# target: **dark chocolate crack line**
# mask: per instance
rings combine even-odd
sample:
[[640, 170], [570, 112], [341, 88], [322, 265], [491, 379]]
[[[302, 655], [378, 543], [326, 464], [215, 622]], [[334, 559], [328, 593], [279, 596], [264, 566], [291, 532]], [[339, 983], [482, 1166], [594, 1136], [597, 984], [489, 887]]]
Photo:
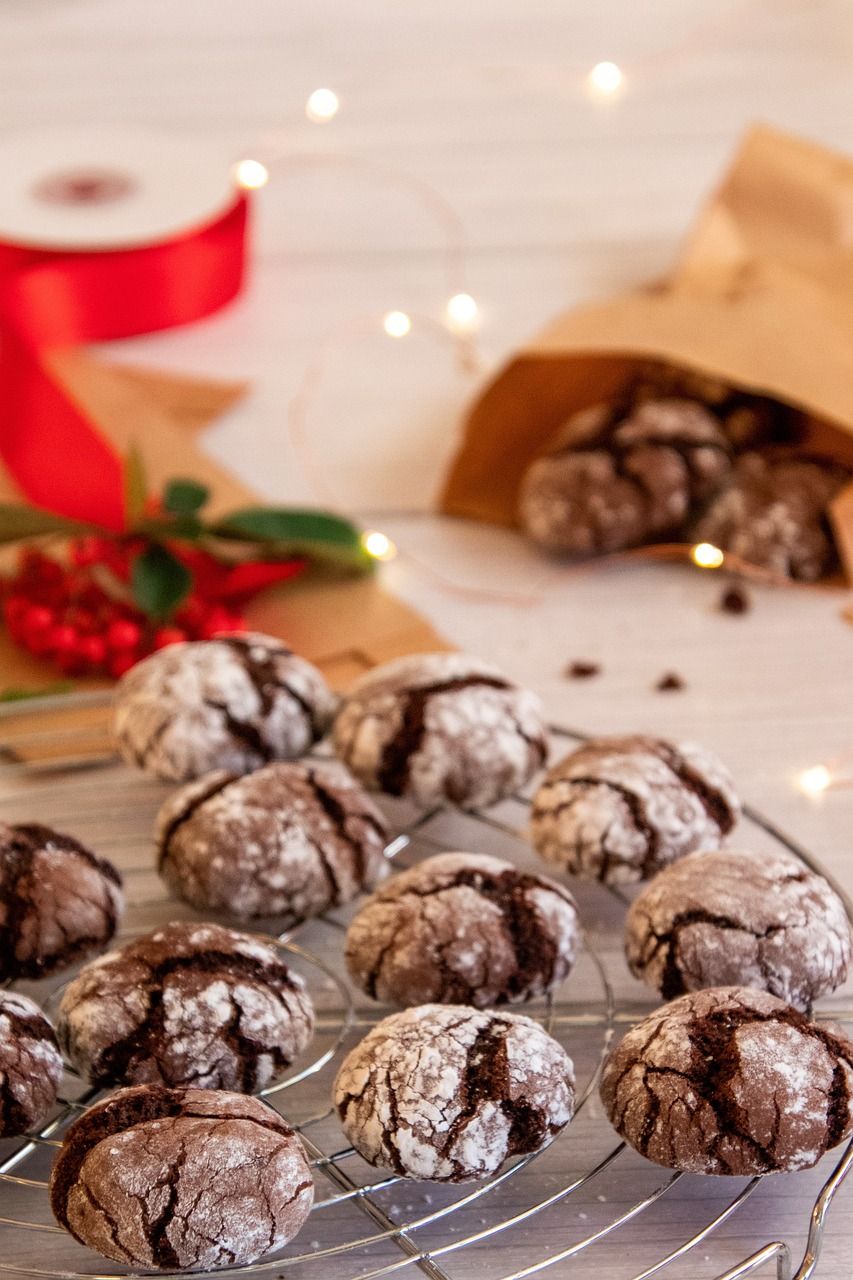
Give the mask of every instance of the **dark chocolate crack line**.
[[729, 833], [735, 824], [735, 816], [728, 802], [721, 792], [711, 786], [706, 777], [689, 763], [673, 746], [660, 740], [656, 740], [648, 744], [652, 753], [657, 755], [670, 769], [678, 779], [700, 802], [708, 815], [723, 835]]
[[[307, 781], [313, 792], [315, 800], [332, 825], [335, 835], [351, 850], [354, 876], [358, 884], [364, 885], [366, 876], [364, 842], [350, 834], [348, 827], [350, 819], [362, 820], [379, 838], [384, 846], [388, 834], [369, 813], [350, 811], [343, 803], [333, 787], [325, 784], [321, 772], [308, 768], [306, 772]], [[318, 842], [318, 854], [324, 857]]]
[[606, 1086], [615, 1106], [610, 1116], [620, 1133], [627, 1109], [632, 1106], [634, 1094], [620, 1098], [622, 1082], [638, 1065], [641, 1069], [647, 1110], [640, 1132], [632, 1137], [632, 1143], [642, 1155], [647, 1155], [660, 1118], [661, 1100], [648, 1083], [655, 1076], [682, 1077], [715, 1115], [718, 1132], [709, 1144], [708, 1155], [726, 1170], [741, 1172], [728, 1164], [724, 1148], [727, 1139], [737, 1139], [752, 1156], [759, 1171], [770, 1172], [783, 1167], [777, 1148], [779, 1118], [768, 1143], [762, 1145], [745, 1127], [748, 1122], [741, 1105], [732, 1094], [730, 1086], [741, 1067], [737, 1033], [742, 1027], [759, 1024], [783, 1024], [821, 1043], [838, 1064], [834, 1069], [832, 1088], [827, 1099], [827, 1130], [821, 1153], [837, 1143], [849, 1127], [850, 1098], [845, 1073], [838, 1059], [852, 1064], [846, 1046], [826, 1030], [792, 1009], [783, 1008], [767, 1013], [748, 1007], [728, 1007], [693, 1016], [685, 1029], [691, 1045], [694, 1066], [682, 1068], [647, 1061], [652, 1044], [665, 1029], [666, 1019], [662, 1017], [650, 1039], [641, 1047], [629, 1047], [621, 1076]]
[[315, 707], [284, 678], [278, 668], [276, 660], [292, 656], [292, 651], [285, 646], [271, 650], [265, 650], [266, 657], [261, 658], [254, 656], [254, 651], [264, 649], [262, 645], [240, 636], [220, 637], [219, 642], [224, 644], [237, 655], [260, 699], [262, 711], [265, 717], [272, 710], [277, 692], [284, 692], [299, 706], [308, 724], [313, 740], [321, 735], [321, 726], [317, 724]]
[[[558, 955], [554, 939], [544, 927], [537, 907], [527, 896], [529, 892], [542, 889], [561, 897], [557, 886], [548, 886], [538, 877], [511, 870], [495, 874], [479, 868], [446, 873], [441, 882], [426, 889], [411, 883], [398, 895], [380, 895], [379, 900], [391, 904], [404, 901], [407, 895], [423, 900], [449, 892], [458, 887], [468, 887], [498, 908], [515, 954], [516, 968], [508, 979], [505, 992], [499, 993], [508, 1000], [528, 991], [538, 979], [546, 987], [553, 981]], [[466, 1003], [473, 995], [469, 984], [438, 955], [437, 959], [443, 965], [445, 981], [442, 988], [442, 1000], [448, 1003]], [[368, 994], [375, 999], [377, 983], [387, 956], [395, 950], [400, 934], [399, 928], [376, 958], [365, 980]], [[575, 908], [567, 896], [563, 901]]]
[[513, 687], [504, 678], [481, 675], [471, 675], [454, 678], [424, 686], [400, 690], [400, 696], [403, 702], [401, 721], [397, 730], [384, 746], [377, 772], [377, 780], [381, 789], [389, 795], [405, 795], [412, 758], [420, 748], [426, 731], [426, 719], [429, 703], [433, 697], [479, 687], [507, 690]]
[[6, 916], [0, 926], [0, 977], [37, 977], [51, 968], [59, 957], [70, 963], [77, 956], [103, 943], [114, 934], [118, 920], [117, 912], [109, 894], [105, 893], [99, 905], [105, 915], [105, 930], [96, 936], [76, 936], [64, 947], [55, 949], [45, 956], [34, 956], [23, 962], [17, 955], [19, 942], [28, 917], [33, 911], [32, 891], [38, 872], [38, 861], [40, 853], [51, 850], [69, 854], [78, 858], [119, 889], [122, 885], [122, 878], [114, 866], [106, 860], [99, 858], [74, 838], [39, 824], [31, 823], [8, 827], [0, 837], [0, 892]]
[[[152, 1059], [159, 1063], [161, 1050], [168, 1047], [169, 1040], [165, 1028], [164, 989], [169, 978], [182, 972], [199, 973], [220, 977], [229, 985], [241, 978], [282, 995], [287, 992], [302, 991], [283, 962], [274, 968], [262, 964], [253, 958], [236, 953], [210, 950], [187, 956], [176, 956], [151, 967], [143, 985], [148, 998], [146, 1015], [128, 1035], [105, 1048], [91, 1064], [90, 1077], [93, 1083], [108, 1084], [126, 1079], [134, 1062]], [[215, 1028], [215, 1035], [233, 1051], [238, 1066], [240, 1089], [250, 1094], [256, 1086], [259, 1055], [271, 1056], [277, 1073], [290, 1063], [279, 1046], [260, 1043], [244, 1033], [240, 1024], [243, 1012], [231, 993], [233, 1013], [229, 1023]]]
[[170, 843], [178, 830], [209, 800], [225, 791], [229, 786], [243, 775], [230, 774], [225, 777], [212, 778], [206, 788], [200, 788], [173, 817], [161, 833], [158, 855], [158, 869], [162, 870], [164, 862], [168, 856]]

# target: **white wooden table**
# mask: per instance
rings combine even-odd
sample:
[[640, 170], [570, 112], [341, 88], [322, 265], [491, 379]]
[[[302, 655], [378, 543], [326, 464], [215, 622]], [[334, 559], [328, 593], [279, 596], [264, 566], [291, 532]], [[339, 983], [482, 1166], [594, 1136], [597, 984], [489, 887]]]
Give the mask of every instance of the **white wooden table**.
[[[273, 500], [332, 499], [387, 531], [404, 552], [387, 570], [387, 581], [461, 646], [498, 661], [545, 696], [551, 718], [592, 731], [647, 730], [699, 738], [729, 761], [745, 795], [806, 844], [853, 890], [853, 788], [809, 800], [794, 785], [800, 770], [848, 751], [853, 775], [853, 628], [840, 619], [842, 596], [752, 589], [754, 609], [741, 618], [714, 609], [721, 583], [713, 574], [674, 568], [609, 568], [569, 579], [549, 569], [513, 535], [399, 511], [426, 509], [461, 408], [477, 383], [456, 366], [453, 346], [420, 316], [440, 320], [448, 293], [441, 235], [433, 216], [412, 193], [363, 169], [305, 159], [339, 153], [408, 173], [437, 189], [458, 213], [468, 239], [467, 285], [482, 309], [481, 345], [490, 366], [560, 307], [641, 281], [665, 269], [695, 208], [748, 123], [761, 118], [841, 147], [853, 148], [853, 24], [846, 0], [778, 0], [777, 4], [609, 0], [469, 0], [463, 5], [442, 0], [252, 0], [244, 5], [183, 0], [0, 0], [0, 120], [4, 129], [101, 121], [201, 132], [221, 140], [224, 157], [281, 152], [259, 201], [254, 286], [238, 306], [186, 331], [123, 344], [120, 355], [162, 367], [253, 379], [251, 397], [210, 432], [209, 447]], [[309, 412], [309, 458], [288, 437], [285, 408], [327, 340], [321, 383]], [[849, 1189], [839, 1205], [821, 1277], [849, 1275], [853, 1244]], [[624, 66], [626, 86], [614, 100], [595, 101], [584, 86], [587, 69], [603, 57]], [[323, 84], [339, 93], [342, 108], [334, 122], [316, 126], [304, 117], [306, 95]], [[525, 605], [470, 598], [435, 582], [436, 571], [459, 586], [538, 596]], [[381, 334], [380, 316], [394, 307], [414, 316], [413, 334], [397, 343]], [[602, 664], [598, 679], [569, 682], [560, 674], [569, 660], [583, 658]], [[686, 690], [660, 694], [651, 687], [670, 668], [685, 677]], [[751, 1226], [762, 1240], [772, 1229], [755, 1209]], [[310, 458], [322, 460], [324, 493], [318, 493]], [[355, 341], [341, 336], [352, 325], [373, 330]], [[591, 1274], [564, 1264], [554, 1275]]]

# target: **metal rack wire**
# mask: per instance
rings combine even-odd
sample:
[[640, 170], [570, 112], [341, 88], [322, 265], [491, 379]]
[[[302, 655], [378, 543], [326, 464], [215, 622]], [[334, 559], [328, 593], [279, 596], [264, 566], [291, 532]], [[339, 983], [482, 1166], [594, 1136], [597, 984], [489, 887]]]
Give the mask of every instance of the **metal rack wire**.
[[[853, 1162], [853, 1143], [829, 1157], [817, 1189], [806, 1178], [791, 1231], [751, 1248], [720, 1271], [708, 1249], [767, 1180], [698, 1179], [659, 1170], [632, 1155], [596, 1111], [597, 1079], [613, 1035], [654, 1003], [633, 993], [622, 997], [618, 930], [605, 921], [586, 939], [578, 970], [553, 997], [524, 1008], [567, 1045], [580, 1069], [577, 1118], [546, 1152], [516, 1160], [487, 1182], [454, 1188], [415, 1183], [368, 1168], [351, 1147], [344, 1147], [328, 1101], [330, 1080], [346, 1044], [388, 1011], [357, 1002], [331, 957], [339, 958], [346, 913], [337, 912], [278, 936], [278, 943], [306, 978], [318, 1009], [318, 1033], [305, 1058], [263, 1094], [301, 1133], [317, 1182], [317, 1198], [306, 1228], [284, 1252], [253, 1266], [218, 1270], [217, 1278], [287, 1275], [288, 1280], [368, 1280], [419, 1273], [433, 1280], [521, 1280], [548, 1271], [556, 1277], [602, 1275], [641, 1280], [657, 1275], [724, 1280], [775, 1274], [779, 1280], [807, 1280], [814, 1274], [833, 1200]], [[119, 765], [97, 726], [82, 741], [73, 730], [53, 729], [46, 700], [44, 729], [0, 733], [0, 818], [23, 821], [37, 812], [40, 821], [77, 834], [117, 860], [125, 874], [131, 908], [122, 937], [131, 935], [179, 913], [155, 880], [150, 843], [151, 818], [165, 791]], [[124, 1280], [126, 1270], [103, 1271], [103, 1260], [81, 1247], [50, 1221], [46, 1192], [50, 1161], [69, 1122], [102, 1094], [84, 1086], [69, 1069], [58, 1111], [40, 1132], [0, 1144], [0, 1271], [50, 1280]], [[416, 812], [395, 801], [389, 815], [398, 833], [386, 852], [402, 864], [447, 847], [485, 847], [522, 861], [529, 855], [521, 836], [528, 801], [521, 794], [490, 812], [449, 817], [445, 811]], [[812, 856], [754, 810], [746, 813], [753, 836], [785, 849], [824, 875]], [[51, 1012], [62, 988], [42, 982], [34, 992]], [[601, 890], [591, 916], [604, 907], [624, 906], [622, 896]], [[675, 1234], [665, 1211], [675, 1204], [685, 1232]], [[13, 726], [16, 708], [0, 708], [0, 721]], [[50, 748], [46, 757], [26, 758], [34, 744]], [[582, 734], [554, 728], [556, 737], [580, 741]], [[852, 918], [853, 904], [836, 884]]]

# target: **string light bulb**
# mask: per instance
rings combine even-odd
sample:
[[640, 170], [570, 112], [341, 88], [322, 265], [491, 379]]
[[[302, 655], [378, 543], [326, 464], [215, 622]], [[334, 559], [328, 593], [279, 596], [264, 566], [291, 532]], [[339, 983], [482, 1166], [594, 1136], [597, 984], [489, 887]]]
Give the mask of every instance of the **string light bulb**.
[[383, 532], [376, 530], [368, 530], [361, 535], [361, 543], [367, 553], [376, 560], [387, 561], [394, 559], [397, 553], [397, 549], [394, 543]]
[[267, 167], [261, 162], [252, 158], [244, 158], [235, 165], [233, 171], [236, 182], [243, 188], [249, 190], [259, 189], [266, 185], [270, 176]]
[[704, 569], [718, 569], [723, 565], [725, 558], [724, 552], [719, 548], [707, 542], [703, 542], [693, 546], [690, 553], [692, 559], [697, 566]]
[[454, 295], [448, 300], [445, 310], [446, 322], [451, 331], [461, 334], [474, 332], [478, 328], [479, 320], [479, 308], [475, 299], [469, 293], [461, 292]]
[[616, 93], [622, 86], [624, 79], [623, 73], [620, 67], [612, 61], [599, 61], [590, 71], [587, 78], [589, 87], [597, 95], [608, 97]]
[[308, 119], [315, 123], [325, 123], [333, 119], [337, 114], [341, 103], [336, 93], [328, 88], [318, 88], [309, 95], [305, 108], [305, 112]]
[[410, 317], [403, 311], [396, 310], [387, 312], [383, 318], [383, 329], [388, 336], [397, 339], [404, 338], [411, 332], [412, 324]]
[[832, 785], [832, 774], [827, 766], [821, 764], [806, 769], [799, 775], [798, 786], [807, 796], [817, 797], [823, 794]]

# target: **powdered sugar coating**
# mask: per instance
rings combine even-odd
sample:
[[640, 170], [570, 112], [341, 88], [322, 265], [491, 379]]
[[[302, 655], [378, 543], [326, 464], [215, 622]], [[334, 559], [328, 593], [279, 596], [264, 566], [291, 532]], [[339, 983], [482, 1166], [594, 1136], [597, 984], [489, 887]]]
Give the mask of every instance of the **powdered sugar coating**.
[[256, 632], [168, 646], [137, 664], [122, 678], [117, 690], [113, 731], [124, 759], [165, 780], [186, 781], [218, 768], [244, 774], [270, 760], [300, 757], [324, 733], [334, 712], [335, 699], [318, 669], [292, 652], [279, 640]]
[[58, 1037], [70, 1060], [85, 1077], [98, 1084], [156, 1083], [253, 1091], [263, 1088], [305, 1049], [313, 1032], [314, 1010], [302, 979], [288, 968], [279, 950], [270, 942], [215, 925], [180, 922], [169, 924], [86, 966], [65, 991], [59, 1008]]
[[729, 773], [713, 754], [693, 744], [674, 744], [646, 735], [593, 739], [551, 768], [533, 799], [530, 828], [533, 845], [543, 858], [564, 868], [568, 873], [613, 884], [647, 879], [660, 868], [693, 851], [717, 848], [740, 816], [740, 805]]
[[629, 1031], [604, 1065], [600, 1095], [613, 1126], [631, 1145], [653, 1162], [688, 1172], [737, 1176], [809, 1168], [853, 1131], [853, 1043], [816, 1024], [768, 993], [740, 987], [722, 987], [688, 994], [659, 1009]]
[[529, 999], [551, 990], [564, 980], [574, 963], [579, 931], [577, 910], [570, 892], [547, 877], [522, 873], [502, 859], [470, 853], [441, 853], [388, 880], [363, 906], [348, 928], [345, 955], [351, 978], [372, 997], [402, 1007], [432, 1002], [471, 1004], [479, 1008]]
[[850, 472], [837, 464], [815, 458], [797, 457], [778, 450], [766, 453], [746, 452], [737, 461], [730, 484], [718, 495], [695, 527], [695, 538], [708, 541], [749, 561], [785, 576], [805, 581], [815, 581], [832, 570], [838, 558], [827, 515], [831, 501], [850, 478]]
[[258, 1100], [231, 1093], [144, 1086], [122, 1090], [90, 1109], [69, 1129], [51, 1176], [51, 1204], [57, 1220], [81, 1242], [123, 1265], [169, 1270], [249, 1264], [283, 1247], [301, 1228], [313, 1203], [313, 1181], [300, 1139], [275, 1111]]
[[532, 462], [522, 478], [519, 499], [519, 520], [526, 533], [546, 551], [574, 556], [611, 553], [681, 527], [696, 503], [704, 502], [724, 481], [731, 468], [730, 449], [718, 419], [701, 404], [686, 398], [664, 397], [633, 404], [621, 402], [593, 406], [574, 415], [557, 434], [546, 453]]
[[815, 999], [835, 989], [846, 977], [853, 941], [844, 905], [828, 883], [797, 860], [782, 853], [747, 854], [724, 850], [690, 855], [659, 873], [632, 904], [626, 922], [626, 953], [631, 971], [669, 999], [688, 991], [733, 984], [763, 989], [801, 1010], [808, 1010]]
[[199, 909], [220, 912], [238, 919], [273, 916], [294, 919], [312, 916], [346, 902], [378, 881], [385, 868], [384, 849], [387, 837], [384, 820], [375, 805], [340, 764], [273, 764], [240, 778], [221, 772], [181, 788], [163, 806], [156, 821], [161, 873], [173, 892]]
[[480, 1179], [495, 1173], [510, 1155], [532, 1153], [549, 1144], [573, 1116], [575, 1078], [571, 1061], [560, 1045], [531, 1019], [511, 1014], [478, 1011], [466, 1006], [427, 1005], [392, 1015], [375, 1026], [344, 1060], [335, 1082], [335, 1103], [347, 1138], [367, 1162], [407, 1177], [449, 1182]]
[[0, 994], [0, 1137], [16, 1136], [42, 1126], [47, 1119], [54, 1104], [63, 1073], [63, 1064], [52, 1028], [37, 1004], [23, 995], [3, 990]]
[[72, 837], [36, 823], [8, 826], [0, 823], [0, 979], [39, 978], [73, 963], [80, 957], [107, 945], [114, 935], [123, 910], [122, 879], [115, 867]]
[[356, 682], [342, 704], [333, 726], [333, 744], [338, 754], [367, 788], [410, 797], [422, 805], [449, 802], [464, 807], [486, 806], [515, 791], [545, 762], [546, 749], [540, 704], [535, 694], [514, 685], [495, 667], [457, 652], [410, 655], [376, 668]]

